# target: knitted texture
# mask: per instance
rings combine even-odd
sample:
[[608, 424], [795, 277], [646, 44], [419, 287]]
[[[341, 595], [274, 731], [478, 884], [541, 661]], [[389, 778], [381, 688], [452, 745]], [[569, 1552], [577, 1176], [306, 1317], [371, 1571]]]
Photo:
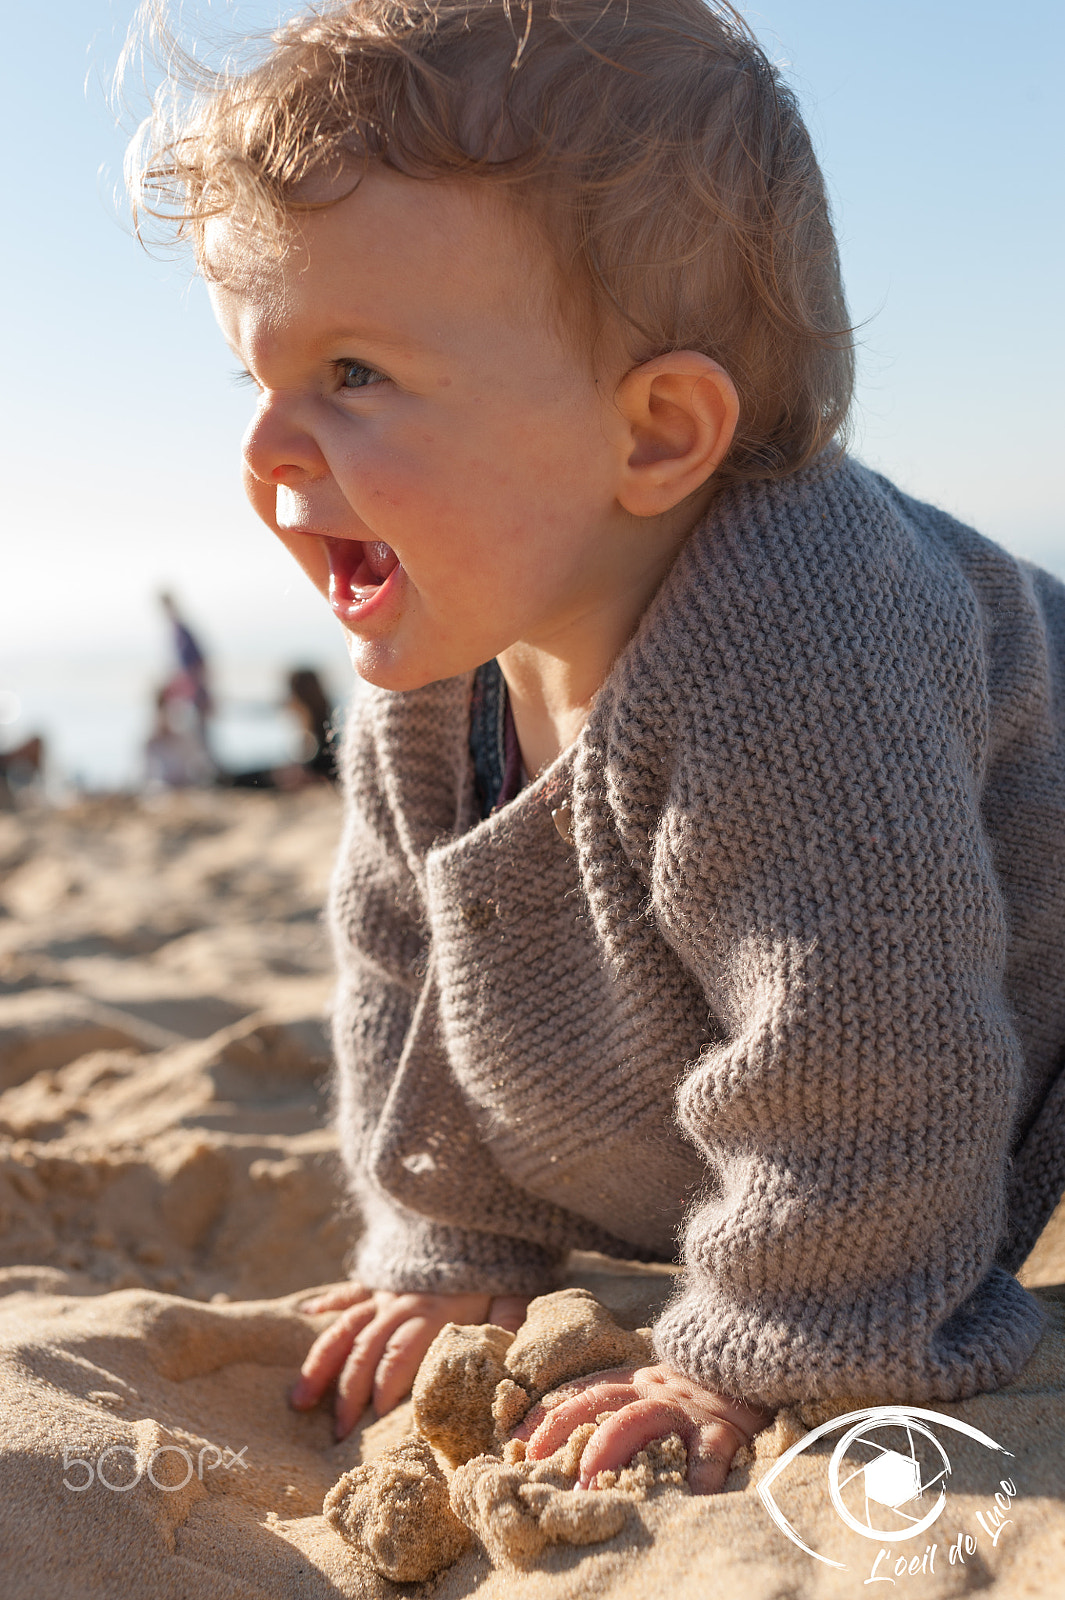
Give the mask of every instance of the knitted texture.
[[[764, 1403], [865, 1393], [912, 1401], [961, 1398], [1014, 1378], [1039, 1338], [1039, 1310], [1012, 1276], [1065, 1187], [1065, 589], [850, 461], [724, 492], [688, 541], [597, 696], [582, 734], [545, 775], [489, 819], [478, 821], [468, 743], [471, 677], [358, 699], [346, 742], [347, 825], [334, 883], [333, 922], [341, 977], [335, 1021], [341, 1144], [366, 1223], [356, 1270], [376, 1287], [540, 1293], [570, 1247], [682, 1260], [679, 1291], [654, 1330], [659, 1354], [706, 1385]], [[562, 839], [550, 814], [568, 800], [573, 844]]]

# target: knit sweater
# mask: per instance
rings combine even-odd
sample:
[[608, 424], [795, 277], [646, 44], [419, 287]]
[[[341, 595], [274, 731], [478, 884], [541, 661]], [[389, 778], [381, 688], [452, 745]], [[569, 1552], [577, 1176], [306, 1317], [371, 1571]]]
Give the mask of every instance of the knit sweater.
[[1013, 1379], [1039, 1339], [1039, 1308], [1013, 1276], [1065, 1186], [1065, 587], [848, 460], [720, 493], [676, 560], [595, 699], [582, 733], [545, 774], [486, 820], [479, 819], [468, 741], [472, 674], [403, 693], [370, 690], [358, 698], [345, 743], [347, 822], [334, 882], [332, 914], [340, 977], [335, 1013], [339, 1138], [365, 1224], [355, 1271], [375, 1288], [543, 1293], [569, 1248], [681, 1261], [677, 1292], [654, 1329], [658, 1354], [707, 1386], [762, 1403], [861, 1394], [913, 1401], [961, 1398]]

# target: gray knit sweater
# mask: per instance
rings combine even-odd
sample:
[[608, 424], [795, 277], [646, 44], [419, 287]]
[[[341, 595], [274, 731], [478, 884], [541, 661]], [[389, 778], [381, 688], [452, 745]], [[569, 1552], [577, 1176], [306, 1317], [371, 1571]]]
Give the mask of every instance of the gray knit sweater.
[[[359, 697], [346, 742], [347, 821], [332, 900], [340, 979], [335, 1020], [340, 1138], [365, 1223], [355, 1270], [374, 1287], [542, 1293], [570, 1247], [682, 1261], [678, 1291], [655, 1329], [659, 1354], [708, 1386], [769, 1404], [802, 1397], [866, 1394], [913, 1401], [963, 1397], [1013, 1378], [1039, 1338], [1038, 1307], [1012, 1276], [1065, 1187], [1065, 588], [849, 461], [722, 493], [683, 549], [597, 697], [582, 735], [545, 774], [487, 820], [478, 820], [468, 742], [471, 677]], [[572, 813], [569, 843], [551, 817], [567, 801]]]

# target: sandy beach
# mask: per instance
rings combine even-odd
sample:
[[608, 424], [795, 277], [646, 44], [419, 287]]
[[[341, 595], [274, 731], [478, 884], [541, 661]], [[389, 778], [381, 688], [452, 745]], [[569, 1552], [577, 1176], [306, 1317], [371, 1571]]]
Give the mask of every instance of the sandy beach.
[[[832, 1498], [834, 1419], [891, 1397], [785, 1410], [734, 1469], [722, 1496], [696, 1499], [666, 1474], [624, 1503], [620, 1531], [582, 1546], [550, 1539], [531, 1559], [511, 1560], [492, 1538], [476, 1538], [434, 1579], [395, 1583], [325, 1518], [322, 1501], [343, 1473], [383, 1457], [414, 1428], [410, 1402], [336, 1445], [326, 1409], [298, 1416], [286, 1404], [297, 1366], [316, 1330], [328, 1324], [297, 1309], [307, 1290], [339, 1280], [359, 1221], [343, 1201], [328, 1116], [330, 958], [320, 916], [340, 821], [337, 796], [318, 787], [295, 795], [184, 793], [146, 801], [117, 797], [0, 815], [0, 1583], [4, 1600], [105, 1600], [121, 1596], [235, 1600], [407, 1595], [648, 1600], [661, 1595], [817, 1600], [866, 1594], [1065, 1596], [1065, 1286], [1065, 1208], [1060, 1207], [1022, 1274], [1045, 1304], [1046, 1334], [1021, 1378], [1005, 1391], [937, 1409], [923, 1446], [944, 1458], [942, 1508], [918, 1535], [886, 1497], [870, 1527], [853, 1528]], [[671, 1272], [576, 1257], [568, 1281], [592, 1291], [626, 1332], [646, 1324], [670, 1289]], [[757, 1488], [775, 1466], [775, 1518]], [[921, 1518], [937, 1504], [931, 1489], [917, 1502]]]

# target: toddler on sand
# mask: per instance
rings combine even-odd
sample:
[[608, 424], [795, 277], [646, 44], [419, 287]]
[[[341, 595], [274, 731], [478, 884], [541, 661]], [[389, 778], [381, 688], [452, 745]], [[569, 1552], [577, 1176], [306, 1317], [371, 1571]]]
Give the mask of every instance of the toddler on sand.
[[175, 216], [192, 240], [223, 331], [258, 392], [243, 451], [248, 497], [333, 607], [363, 680], [342, 758], [348, 812], [331, 906], [340, 978], [334, 1019], [340, 1144], [364, 1223], [351, 1285], [314, 1303], [340, 1314], [309, 1352], [293, 1404], [313, 1406], [335, 1380], [337, 1433], [398, 1401], [445, 1321], [519, 1323], [527, 1297], [551, 1289], [570, 1249], [681, 1264], [675, 1295], [654, 1329], [658, 1365], [587, 1377], [523, 1426], [531, 1457], [548, 1455], [581, 1421], [599, 1421], [581, 1459], [582, 1484], [673, 1429], [686, 1439], [692, 1488], [712, 1490], [773, 1405], [804, 1397], [954, 1400], [1011, 1380], [1039, 1339], [1039, 1309], [1013, 1276], [1065, 1187], [1065, 589], [846, 457], [841, 442], [853, 383], [851, 342], [822, 179], [793, 99], [733, 9], [696, 0], [357, 0], [298, 17], [256, 67], [199, 87], [185, 120], [149, 127], [139, 155], [139, 207]]

